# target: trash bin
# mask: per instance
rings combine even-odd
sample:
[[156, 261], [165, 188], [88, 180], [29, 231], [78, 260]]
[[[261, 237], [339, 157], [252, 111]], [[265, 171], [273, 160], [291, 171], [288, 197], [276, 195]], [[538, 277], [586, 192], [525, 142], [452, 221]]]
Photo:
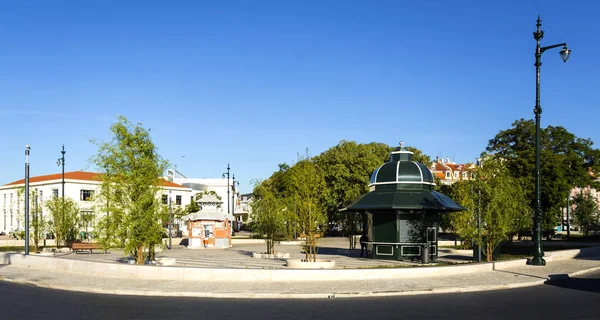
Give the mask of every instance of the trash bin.
[[428, 264], [430, 259], [429, 252], [429, 246], [430, 245], [426, 244], [422, 246], [421, 254], [421, 258], [422, 264]]

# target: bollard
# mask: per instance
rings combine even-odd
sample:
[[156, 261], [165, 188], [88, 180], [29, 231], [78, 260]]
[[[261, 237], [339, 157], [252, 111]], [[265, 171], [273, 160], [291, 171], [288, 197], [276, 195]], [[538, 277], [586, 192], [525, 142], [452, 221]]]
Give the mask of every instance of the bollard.
[[421, 257], [422, 264], [429, 264], [429, 246], [426, 244], [422, 246]]

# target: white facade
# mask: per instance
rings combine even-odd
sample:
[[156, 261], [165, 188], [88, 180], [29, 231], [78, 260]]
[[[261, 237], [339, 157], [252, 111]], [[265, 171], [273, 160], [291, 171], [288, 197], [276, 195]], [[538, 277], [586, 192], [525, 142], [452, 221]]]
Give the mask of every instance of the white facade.
[[239, 194], [237, 189], [232, 186], [232, 179], [206, 178], [195, 178], [179, 177], [175, 176], [172, 181], [188, 188], [191, 190], [193, 195], [206, 191], [213, 191], [221, 198], [223, 210], [230, 222], [235, 220], [233, 215], [238, 199]]
[[[93, 213], [97, 218], [102, 214], [106, 214], [102, 205], [97, 205], [93, 200], [93, 196], [99, 189], [100, 181], [94, 177], [98, 175], [97, 173], [77, 171], [75, 172], [65, 172], [64, 196], [73, 200], [77, 203], [81, 214]], [[24, 229], [24, 195], [22, 191], [24, 187], [24, 180], [19, 180], [0, 187], [0, 230], [6, 233]], [[38, 204], [42, 211], [43, 216], [48, 217], [48, 213], [44, 203], [54, 197], [62, 197], [62, 174], [54, 174], [50, 175], [31, 177], [29, 185], [30, 192], [38, 192]], [[171, 195], [173, 207], [184, 207], [190, 203], [193, 194], [191, 189], [174, 183], [166, 183], [162, 188], [161, 195]], [[30, 213], [35, 205], [30, 195]], [[93, 221], [89, 227], [92, 231], [96, 221]]]

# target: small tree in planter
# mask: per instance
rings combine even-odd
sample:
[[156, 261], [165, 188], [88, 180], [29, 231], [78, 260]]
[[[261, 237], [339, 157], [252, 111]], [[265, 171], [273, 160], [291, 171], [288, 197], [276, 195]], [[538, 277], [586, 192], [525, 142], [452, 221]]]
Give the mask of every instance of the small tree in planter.
[[253, 231], [261, 237], [264, 236], [266, 241], [267, 249], [266, 254], [275, 254], [274, 248], [275, 242], [285, 232], [286, 224], [285, 218], [286, 210], [284, 202], [276, 197], [273, 193], [261, 184], [261, 182], [255, 182], [254, 194], [256, 195], [255, 199], [251, 205], [252, 211]]
[[316, 249], [317, 239], [321, 232], [321, 228], [327, 223], [327, 216], [325, 211], [321, 205], [320, 199], [325, 189], [325, 181], [322, 173], [308, 155], [300, 158], [298, 162], [291, 168], [291, 182], [296, 214], [297, 214], [299, 227], [305, 238], [305, 262], [316, 262]]
[[79, 209], [77, 204], [71, 198], [67, 197], [63, 198], [59, 197], [54, 197], [44, 203], [50, 214], [49, 229], [55, 236], [57, 247], [61, 247], [61, 240], [65, 246], [69, 244], [66, 242], [72, 242], [76, 233], [76, 227], [78, 223], [78, 217]]

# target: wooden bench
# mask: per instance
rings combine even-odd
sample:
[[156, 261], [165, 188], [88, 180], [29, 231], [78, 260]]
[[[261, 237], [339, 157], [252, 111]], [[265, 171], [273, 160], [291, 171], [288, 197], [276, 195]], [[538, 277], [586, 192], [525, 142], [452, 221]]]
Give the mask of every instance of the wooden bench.
[[90, 250], [90, 253], [93, 253], [93, 250], [103, 250], [97, 243], [79, 242], [73, 242], [71, 246], [71, 248], [74, 252], [78, 253], [81, 251], [86, 250]]

